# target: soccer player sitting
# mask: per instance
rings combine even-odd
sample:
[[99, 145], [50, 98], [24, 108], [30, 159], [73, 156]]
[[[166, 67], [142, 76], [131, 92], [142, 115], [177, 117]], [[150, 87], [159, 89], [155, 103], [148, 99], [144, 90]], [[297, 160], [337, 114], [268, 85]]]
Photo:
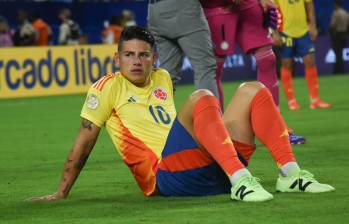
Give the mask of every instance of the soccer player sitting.
[[156, 194], [167, 196], [209, 195], [231, 192], [231, 199], [252, 202], [271, 200], [274, 196], [266, 191], [245, 167], [255, 149], [254, 144], [255, 135], [265, 144], [281, 171], [275, 189], [282, 192], [308, 192], [315, 193], [333, 191], [334, 188], [326, 184], [322, 184], [315, 180], [312, 174], [299, 168], [292, 152], [285, 124], [273, 101], [271, 94], [260, 82], [245, 83], [240, 86], [223, 115], [218, 102], [210, 91], [202, 89], [192, 93], [180, 112], [176, 113], [173, 97], [171, 78], [167, 71], [153, 68], [156, 58], [154, 51], [154, 39], [151, 33], [141, 27], [127, 27], [122, 32], [119, 43], [118, 51], [115, 55], [115, 59], [120, 68], [119, 72], [105, 76], [91, 86], [81, 113], [82, 121], [79, 134], [64, 166], [61, 180], [56, 193], [47, 196], [32, 198], [33, 201], [52, 201], [66, 198], [93, 148], [102, 127], [106, 127], [111, 138], [124, 161], [130, 169], [144, 195], [149, 196]]

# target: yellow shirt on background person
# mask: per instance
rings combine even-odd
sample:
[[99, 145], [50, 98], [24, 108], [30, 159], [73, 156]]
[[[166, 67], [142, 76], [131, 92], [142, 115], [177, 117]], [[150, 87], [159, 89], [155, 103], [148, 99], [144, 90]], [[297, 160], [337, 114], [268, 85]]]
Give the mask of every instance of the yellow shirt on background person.
[[145, 195], [151, 195], [155, 190], [156, 181], [155, 176], [157, 170], [157, 166], [168, 135], [176, 115], [175, 105], [173, 99], [173, 89], [170, 76], [167, 71], [160, 69], [155, 69], [150, 76], [150, 82], [146, 87], [140, 88], [134, 85], [118, 72], [103, 77], [91, 86], [87, 95], [81, 114], [82, 117], [92, 122], [99, 127], [105, 126], [117, 150], [126, 164], [130, 169], [140, 187]]
[[294, 38], [298, 38], [304, 35], [309, 30], [308, 26], [306, 10], [305, 5], [306, 2], [311, 2], [311, 0], [275, 0], [275, 1], [280, 8], [283, 16], [284, 29], [283, 32], [284, 33], [289, 36]]

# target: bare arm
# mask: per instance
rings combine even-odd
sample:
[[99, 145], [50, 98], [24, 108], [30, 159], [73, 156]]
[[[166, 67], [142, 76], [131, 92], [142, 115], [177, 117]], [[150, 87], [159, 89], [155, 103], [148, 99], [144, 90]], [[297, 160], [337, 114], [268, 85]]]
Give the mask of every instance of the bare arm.
[[270, 8], [276, 8], [276, 5], [274, 1], [272, 0], [260, 0], [260, 3], [262, 7], [264, 12], [268, 12], [266, 11]]
[[69, 32], [70, 32], [69, 30], [69, 26], [65, 24], [64, 24], [60, 26], [59, 31], [59, 36], [58, 41], [60, 45], [63, 45], [67, 44]]
[[314, 8], [313, 3], [311, 0], [310, 2], [306, 2], [305, 5], [307, 17], [309, 29], [310, 36], [312, 41], [315, 41], [317, 37], [318, 33], [316, 26], [315, 12]]
[[62, 172], [61, 179], [57, 192], [51, 195], [39, 197], [32, 198], [28, 200], [35, 201], [53, 201], [63, 199], [67, 197], [75, 181], [80, 173], [86, 162], [94, 146], [100, 132], [100, 128], [89, 121], [85, 119], [82, 119], [81, 126], [79, 133], [64, 165], [64, 168]]

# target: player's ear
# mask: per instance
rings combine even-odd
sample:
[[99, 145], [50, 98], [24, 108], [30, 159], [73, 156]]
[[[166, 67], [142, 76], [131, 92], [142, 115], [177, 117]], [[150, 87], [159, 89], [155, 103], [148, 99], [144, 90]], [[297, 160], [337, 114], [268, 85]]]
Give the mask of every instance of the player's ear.
[[118, 52], [115, 52], [114, 57], [114, 61], [116, 66], [119, 67], [120, 67], [120, 56]]

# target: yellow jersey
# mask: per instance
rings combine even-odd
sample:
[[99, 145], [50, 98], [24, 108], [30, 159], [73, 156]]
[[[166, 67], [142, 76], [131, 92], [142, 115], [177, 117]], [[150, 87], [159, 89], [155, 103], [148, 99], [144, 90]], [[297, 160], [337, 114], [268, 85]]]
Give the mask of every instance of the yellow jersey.
[[282, 13], [283, 17], [284, 28], [283, 33], [291, 37], [296, 38], [303, 36], [309, 30], [308, 27], [307, 17], [305, 5], [306, 2], [311, 2], [311, 0], [275, 0], [276, 3], [279, 7]]
[[162, 69], [155, 69], [150, 76], [150, 82], [147, 86], [140, 88], [134, 85], [130, 82], [119, 72], [104, 76], [90, 87], [83, 107], [81, 113], [82, 117], [92, 122], [99, 127], [105, 126], [117, 150], [126, 164], [130, 169], [136, 180], [139, 186], [145, 195], [151, 195], [155, 190], [156, 181], [155, 178], [158, 163], [168, 135], [176, 115], [176, 111], [173, 96], [173, 91], [172, 82], [169, 73]]

